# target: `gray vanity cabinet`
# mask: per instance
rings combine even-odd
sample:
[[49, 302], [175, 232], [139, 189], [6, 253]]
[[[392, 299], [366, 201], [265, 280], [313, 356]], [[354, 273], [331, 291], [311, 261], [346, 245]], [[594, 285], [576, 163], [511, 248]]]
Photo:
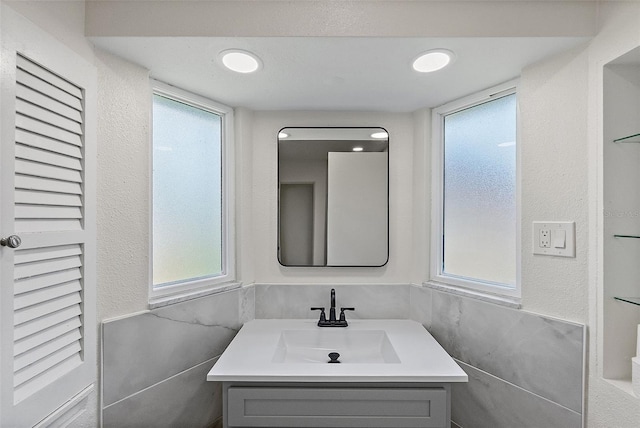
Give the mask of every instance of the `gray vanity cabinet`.
[[295, 383], [289, 384], [223, 382], [224, 428], [257, 427], [335, 427], [387, 428], [446, 427], [450, 426], [450, 389], [448, 385], [440, 384], [397, 384], [393, 385], [379, 384], [325, 384]]

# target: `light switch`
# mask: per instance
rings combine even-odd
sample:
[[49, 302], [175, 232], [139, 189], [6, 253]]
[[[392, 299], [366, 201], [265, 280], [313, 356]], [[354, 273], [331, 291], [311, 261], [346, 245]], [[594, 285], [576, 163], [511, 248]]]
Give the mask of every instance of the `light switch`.
[[554, 248], [565, 248], [566, 244], [566, 231], [562, 229], [557, 229], [552, 231], [552, 235], [553, 245]]
[[575, 222], [541, 221], [533, 221], [533, 254], [552, 256], [569, 257], [575, 257]]

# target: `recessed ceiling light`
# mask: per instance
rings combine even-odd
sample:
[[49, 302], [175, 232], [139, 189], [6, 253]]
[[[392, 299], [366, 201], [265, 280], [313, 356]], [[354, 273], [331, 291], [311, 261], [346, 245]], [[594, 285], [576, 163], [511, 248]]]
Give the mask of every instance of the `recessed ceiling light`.
[[509, 141], [511, 142], [506, 142], [497, 144], [498, 147], [509, 147], [517, 145], [515, 141]]
[[450, 64], [454, 57], [453, 52], [443, 49], [435, 49], [423, 53], [414, 60], [412, 65], [414, 70], [422, 73], [433, 72], [439, 70]]
[[240, 73], [251, 73], [256, 71], [261, 68], [261, 63], [258, 57], [251, 53], [246, 51], [235, 49], [231, 49], [220, 52], [219, 57], [223, 65], [230, 70]]
[[371, 138], [378, 139], [383, 139], [388, 138], [388, 133], [383, 131], [384, 132], [379, 132], [373, 133], [371, 134]]
[[352, 151], [356, 152], [360, 152], [363, 151], [363, 147], [353, 147]]
[[289, 134], [288, 134], [284, 132], [279, 132], [278, 137], [279, 139], [283, 139], [289, 137]]

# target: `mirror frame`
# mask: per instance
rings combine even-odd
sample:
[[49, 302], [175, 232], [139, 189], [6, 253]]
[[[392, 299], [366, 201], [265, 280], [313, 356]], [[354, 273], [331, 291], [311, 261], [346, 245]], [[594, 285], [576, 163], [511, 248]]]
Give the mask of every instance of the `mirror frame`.
[[[278, 135], [288, 129], [308, 129], [306, 130], [316, 129], [353, 130], [363, 129], [378, 130], [387, 134], [386, 143], [386, 152], [389, 153], [390, 136], [388, 130], [380, 126], [287, 126], [278, 130], [276, 135], [277, 147], [277, 234], [276, 251], [278, 262], [281, 267], [290, 268], [360, 268], [367, 267], [378, 268], [386, 266], [389, 262], [390, 252], [390, 175], [389, 173], [390, 161], [388, 154], [386, 161], [387, 170], [386, 179], [386, 250], [386, 256], [383, 263], [379, 264], [330, 265], [326, 263], [326, 243], [325, 246], [325, 264], [300, 264], [296, 265], [288, 264], [284, 264], [281, 259], [281, 158], [280, 145], [281, 139]], [[351, 152], [349, 149], [343, 152]], [[325, 242], [326, 240], [326, 228], [325, 230]]]

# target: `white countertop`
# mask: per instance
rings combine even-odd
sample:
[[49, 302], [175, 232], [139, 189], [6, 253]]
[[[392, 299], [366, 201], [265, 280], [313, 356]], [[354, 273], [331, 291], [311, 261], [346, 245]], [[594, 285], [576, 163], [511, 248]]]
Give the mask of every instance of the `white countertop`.
[[446, 352], [423, 326], [415, 321], [405, 320], [349, 320], [349, 326], [345, 329], [385, 331], [400, 361], [396, 363], [357, 363], [343, 364], [274, 362], [274, 357], [283, 331], [293, 331], [308, 330], [310, 335], [320, 330], [334, 330], [342, 328], [330, 327], [316, 327], [317, 320], [306, 320], [258, 319], [246, 323], [207, 375], [207, 381], [309, 382], [431, 382], [444, 383], [468, 381], [467, 375]]

